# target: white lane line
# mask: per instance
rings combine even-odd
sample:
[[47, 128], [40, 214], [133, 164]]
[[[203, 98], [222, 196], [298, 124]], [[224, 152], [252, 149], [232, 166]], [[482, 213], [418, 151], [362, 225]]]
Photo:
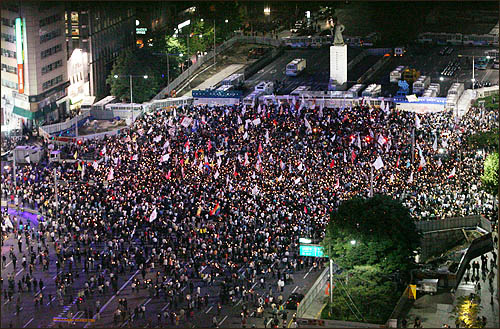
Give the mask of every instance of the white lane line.
[[268, 321], [267, 325], [268, 327], [273, 319], [272, 318]]
[[250, 315], [250, 317], [254, 317], [253, 316], [255, 312], [253, 311]]
[[39, 295], [42, 291], [43, 290], [47, 287], [44, 286], [42, 289], [37, 292], [34, 296], [35, 296]]
[[49, 306], [50, 303], [55, 300], [56, 297], [54, 296], [50, 301], [50, 302], [45, 305]]
[[170, 303], [168, 303], [160, 310], [163, 311], [168, 307]]
[[257, 281], [252, 285], [251, 289], [253, 289], [258, 283], [258, 281]]
[[150, 298], [142, 305], [146, 306], [152, 299], [153, 298]]
[[12, 262], [12, 260], [10, 261], [6, 264], [5, 263], [5, 268], [9, 266]]
[[236, 304], [234, 307], [238, 306], [242, 301], [242, 299], [240, 299]]
[[[118, 290], [117, 294], [113, 295], [104, 306], [100, 309], [98, 313], [93, 316], [93, 319], [97, 319], [95, 318], [102, 313], [116, 296], [118, 294], [127, 286], [134, 277], [138, 274], [140, 270], [138, 269], [129, 279], [128, 281], [124, 283], [120, 289]], [[84, 328], [88, 328], [86, 327], [92, 322], [88, 322], [84, 327]]]
[[3, 304], [5, 305], [11, 301], [9, 300], [8, 300]]
[[188, 286], [186, 286], [182, 288], [181, 291], [182, 293], [186, 288]]
[[57, 273], [56, 271], [56, 275], [51, 279], [55, 280], [58, 275], [62, 273], [62, 271], [58, 271]]
[[213, 307], [214, 306], [210, 306], [205, 313], [208, 314]]
[[24, 269], [22, 267], [16, 274], [15, 276], [19, 275]]
[[227, 319], [228, 315], [227, 314], [219, 324], [219, 326]]
[[313, 268], [312, 266], [306, 274], [305, 274], [303, 278], [305, 279], [309, 274]]
[[23, 327], [24, 328], [26, 328], [34, 319], [35, 318], [30, 318], [32, 319], [28, 321]]
[[298, 288], [298, 286], [297, 286], [293, 289], [292, 293], [296, 293], [295, 292]]

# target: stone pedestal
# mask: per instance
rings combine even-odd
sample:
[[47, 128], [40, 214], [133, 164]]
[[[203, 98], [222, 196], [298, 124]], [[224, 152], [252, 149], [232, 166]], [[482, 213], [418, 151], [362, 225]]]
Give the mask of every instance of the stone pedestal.
[[330, 84], [332, 84], [334, 80], [336, 84], [341, 85], [347, 82], [347, 45], [343, 45], [339, 46], [330, 46]]

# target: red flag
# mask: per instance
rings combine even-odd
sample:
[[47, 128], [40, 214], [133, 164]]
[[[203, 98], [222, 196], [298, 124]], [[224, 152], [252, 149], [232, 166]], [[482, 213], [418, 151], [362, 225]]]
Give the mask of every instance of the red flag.
[[186, 149], [187, 147], [188, 153], [189, 151], [189, 140], [187, 140], [184, 146]]
[[330, 168], [333, 168], [335, 163], [334, 159], [333, 158], [330, 164]]
[[198, 159], [198, 151], [196, 151], [195, 154], [195, 159]]
[[304, 206], [304, 211], [307, 215], [307, 208], [308, 207]]
[[262, 147], [260, 142], [259, 141], [258, 153], [262, 153], [263, 151]]
[[184, 165], [184, 161], [183, 157], [180, 161], [182, 167]]
[[171, 175], [171, 171], [169, 170], [167, 174], [165, 175], [166, 179], [170, 179]]
[[354, 151], [355, 150], [352, 150], [351, 157], [351, 159], [352, 163], [353, 163], [356, 157], [356, 155]]
[[208, 142], [208, 151], [210, 151], [212, 147], [210, 139]]
[[399, 167], [400, 159], [400, 155], [399, 155], [397, 160], [396, 167], [397, 169]]

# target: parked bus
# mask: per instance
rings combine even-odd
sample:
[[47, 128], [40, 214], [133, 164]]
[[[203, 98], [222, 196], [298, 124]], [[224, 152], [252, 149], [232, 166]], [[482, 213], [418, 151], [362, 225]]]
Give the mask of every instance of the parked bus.
[[291, 61], [286, 67], [286, 72], [285, 72], [287, 76], [296, 76], [300, 74], [306, 67], [306, 60], [302, 58], [298, 58]]
[[486, 57], [481, 57], [476, 60], [474, 65], [476, 69], [485, 70], [487, 68], [488, 60]]

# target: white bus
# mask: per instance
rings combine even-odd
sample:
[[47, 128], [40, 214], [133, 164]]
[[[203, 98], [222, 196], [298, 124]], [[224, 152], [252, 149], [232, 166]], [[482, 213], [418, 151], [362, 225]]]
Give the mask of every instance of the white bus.
[[290, 93], [290, 95], [297, 96], [299, 96], [301, 93], [312, 90], [310, 86], [300, 86], [298, 87]]
[[306, 67], [306, 60], [302, 58], [292, 60], [286, 67], [286, 72], [284, 73], [288, 76], [296, 76], [300, 74]]
[[406, 67], [404, 66], [398, 66], [397, 68], [390, 73], [390, 82], [393, 83], [397, 83], [401, 78], [402, 73]]
[[259, 101], [259, 97], [264, 93], [261, 91], [254, 90], [254, 91], [243, 99], [243, 104], [249, 106], [253, 106], [251, 107], [257, 106]]
[[414, 94], [420, 95], [420, 94], [424, 92], [427, 87], [429, 87], [431, 80], [429, 76], [421, 76], [413, 83], [413, 87], [412, 89]]
[[268, 95], [273, 93], [274, 91], [274, 83], [270, 81], [261, 81], [260, 83], [255, 86], [254, 90], [257, 91], [261, 92], [263, 94]]

